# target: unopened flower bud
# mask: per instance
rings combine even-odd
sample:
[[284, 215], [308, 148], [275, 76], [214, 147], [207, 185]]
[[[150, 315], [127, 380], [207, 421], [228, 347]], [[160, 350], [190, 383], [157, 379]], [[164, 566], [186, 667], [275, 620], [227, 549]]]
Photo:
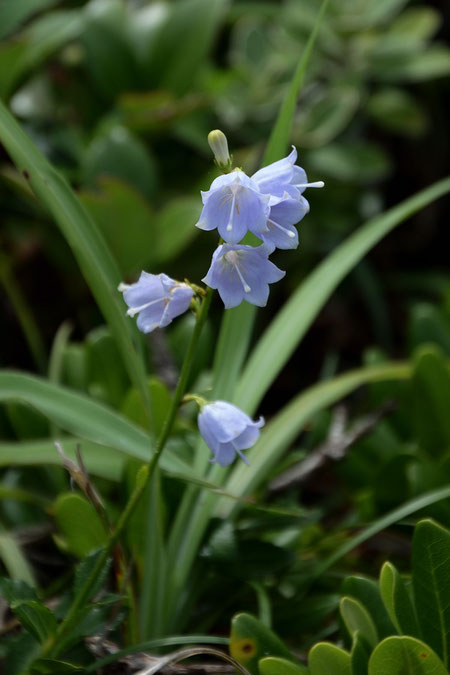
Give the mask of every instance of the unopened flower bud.
[[227, 138], [221, 130], [213, 130], [208, 135], [208, 142], [214, 155], [214, 158], [217, 165], [222, 171], [227, 172], [231, 171], [232, 167], [232, 159], [229, 154]]

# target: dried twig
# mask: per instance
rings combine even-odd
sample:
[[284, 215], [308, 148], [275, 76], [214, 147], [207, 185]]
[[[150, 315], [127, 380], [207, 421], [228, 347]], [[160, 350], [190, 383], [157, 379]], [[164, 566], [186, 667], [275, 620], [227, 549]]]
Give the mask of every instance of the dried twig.
[[371, 431], [385, 415], [392, 411], [394, 404], [391, 400], [378, 410], [371, 413], [356, 421], [350, 429], [346, 429], [348, 414], [345, 406], [339, 406], [335, 408], [328, 436], [325, 442], [312, 451], [305, 459], [286, 470], [272, 481], [269, 486], [270, 491], [280, 491], [303, 483], [316, 471], [330, 460], [335, 461], [342, 459], [353, 444]]
[[76, 449], [77, 464], [66, 455], [60, 442], [55, 441], [55, 447], [62, 460], [64, 467], [68, 472], [72, 481], [78, 485], [95, 508], [107, 530], [108, 526], [104, 505], [101, 498], [90, 479], [89, 475], [83, 461], [80, 444], [77, 444]]
[[[122, 656], [109, 663], [120, 664], [136, 675], [149, 675], [160, 671], [164, 675], [217, 675], [221, 673], [230, 674], [236, 672], [235, 662], [224, 652], [206, 647], [198, 646], [175, 651], [165, 656], [157, 656], [143, 652], [139, 652]], [[91, 652], [98, 658], [116, 654], [120, 650], [116, 644], [99, 636], [85, 638], [86, 644]], [[229, 663], [219, 665], [210, 663], [180, 664], [178, 660], [201, 654], [212, 654], [227, 661]], [[243, 674], [248, 675], [244, 668]]]

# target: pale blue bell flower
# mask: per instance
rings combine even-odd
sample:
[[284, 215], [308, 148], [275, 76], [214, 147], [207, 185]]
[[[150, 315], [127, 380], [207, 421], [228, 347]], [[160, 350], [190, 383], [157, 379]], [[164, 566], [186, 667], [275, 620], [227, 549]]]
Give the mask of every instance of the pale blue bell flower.
[[184, 283], [177, 282], [163, 273], [156, 275], [142, 271], [139, 280], [135, 283], [130, 285], [121, 283], [118, 290], [123, 292], [124, 300], [128, 306], [127, 315], [132, 317], [138, 314], [137, 326], [143, 333], [148, 333], [159, 327], [165, 327], [171, 323], [174, 318], [184, 313], [189, 308], [194, 292], [191, 287]]
[[259, 237], [263, 232], [267, 231], [267, 219], [269, 212], [269, 195], [261, 194], [256, 184], [242, 170], [235, 170], [228, 174], [220, 176], [213, 181], [209, 191], [202, 193], [203, 208], [196, 226], [203, 230], [212, 230], [217, 228], [222, 239], [228, 243], [233, 244], [239, 243], [249, 231]]
[[224, 401], [216, 401], [203, 406], [198, 417], [198, 424], [201, 435], [213, 454], [211, 462], [216, 463], [223, 467], [229, 466], [234, 460], [237, 454], [246, 464], [250, 463], [242, 451], [253, 446], [259, 438], [260, 433], [259, 429], [264, 425], [264, 418], [260, 417], [255, 423], [247, 414], [234, 405]]
[[257, 247], [245, 245], [238, 245], [222, 244], [214, 252], [210, 268], [203, 280], [210, 288], [217, 289], [226, 309], [236, 307], [244, 300], [257, 306], [264, 307], [267, 303], [269, 292], [268, 284], [276, 282], [285, 276], [285, 272], [281, 270], [268, 260], [269, 253], [274, 249], [264, 244]]

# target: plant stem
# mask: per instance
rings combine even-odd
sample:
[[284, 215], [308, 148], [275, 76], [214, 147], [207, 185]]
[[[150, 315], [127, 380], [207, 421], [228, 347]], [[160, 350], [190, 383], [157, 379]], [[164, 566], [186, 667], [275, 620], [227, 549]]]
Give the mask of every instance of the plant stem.
[[180, 402], [185, 392], [189, 375], [199, 336], [207, 316], [213, 292], [209, 289], [203, 299], [198, 313], [196, 322], [184, 360], [171, 406], [156, 444], [155, 450], [148, 465], [142, 466], [137, 475], [135, 488], [114, 530], [110, 535], [107, 544], [98, 558], [91, 572], [75, 598], [65, 618], [59, 626], [53, 638], [43, 645], [41, 657], [58, 656], [64, 646], [63, 639], [69, 635], [74, 626], [79, 620], [79, 612], [84, 606], [99, 574], [120, 537], [149, 483], [168, 438], [177, 414]]

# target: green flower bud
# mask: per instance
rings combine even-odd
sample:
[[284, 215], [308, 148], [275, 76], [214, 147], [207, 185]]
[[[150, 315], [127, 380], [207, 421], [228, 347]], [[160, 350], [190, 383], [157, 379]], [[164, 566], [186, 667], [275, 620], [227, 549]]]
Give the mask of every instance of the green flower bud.
[[232, 159], [229, 154], [227, 138], [221, 130], [213, 130], [208, 135], [208, 142], [214, 155], [215, 162], [222, 171], [226, 173], [232, 170]]

